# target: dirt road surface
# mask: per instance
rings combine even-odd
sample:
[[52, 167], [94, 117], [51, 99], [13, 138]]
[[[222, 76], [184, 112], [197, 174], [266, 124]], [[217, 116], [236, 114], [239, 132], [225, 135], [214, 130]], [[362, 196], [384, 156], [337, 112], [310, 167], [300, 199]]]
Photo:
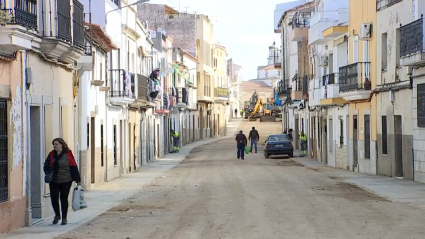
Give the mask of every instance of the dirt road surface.
[[[133, 238], [174, 238], [178, 239], [229, 238], [385, 238], [424, 238], [425, 230], [423, 219], [425, 215], [423, 210], [410, 205], [391, 202], [334, 177], [330, 177], [322, 171], [335, 170], [331, 168], [318, 169], [305, 167], [291, 160], [277, 157], [264, 158], [261, 148], [257, 154], [249, 154], [244, 161], [236, 159], [236, 147], [233, 139], [227, 139], [195, 148], [181, 164], [168, 172], [134, 196], [88, 223], [58, 238]], [[265, 135], [270, 133], [279, 132], [279, 123], [243, 122], [241, 127], [247, 135], [252, 126], [256, 126], [261, 135], [260, 142], [264, 143]]]

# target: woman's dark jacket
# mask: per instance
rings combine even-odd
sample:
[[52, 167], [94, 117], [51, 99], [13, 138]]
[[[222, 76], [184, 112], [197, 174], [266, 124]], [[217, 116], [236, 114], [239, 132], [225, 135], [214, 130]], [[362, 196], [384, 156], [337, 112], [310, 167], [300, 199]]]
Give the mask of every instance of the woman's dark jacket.
[[81, 182], [80, 174], [74, 157], [71, 151], [71, 150], [66, 151], [66, 152], [62, 151], [61, 155], [58, 156], [57, 155], [55, 151], [54, 150], [49, 153], [49, 154], [45, 161], [43, 169], [45, 173], [52, 170], [53, 168], [53, 175], [57, 175], [59, 164], [57, 160], [55, 160], [55, 157], [59, 158], [62, 157], [62, 154], [66, 154], [67, 157], [69, 161], [70, 172], [72, 180], [78, 183]]

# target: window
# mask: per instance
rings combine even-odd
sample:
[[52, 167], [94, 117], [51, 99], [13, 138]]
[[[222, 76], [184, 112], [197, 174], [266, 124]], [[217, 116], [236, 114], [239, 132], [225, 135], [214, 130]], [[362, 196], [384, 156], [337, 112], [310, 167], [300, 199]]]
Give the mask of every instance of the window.
[[382, 70], [385, 71], [387, 70], [387, 65], [388, 61], [387, 56], [387, 33], [383, 33], [382, 36], [382, 40], [381, 45], [382, 49], [381, 50], [382, 66]]
[[343, 119], [338, 120], [340, 121], [340, 137], [339, 142], [341, 148], [344, 144], [344, 126]]
[[101, 140], [101, 165], [103, 168], [104, 164], [104, 130], [103, 125], [101, 125], [100, 132], [101, 136], [100, 134]]
[[386, 116], [382, 116], [382, 125], [381, 123], [382, 127], [382, 154], [386, 154], [385, 155], [388, 153], [387, 148], [387, 120]]
[[353, 45], [353, 62], [356, 63], [359, 61], [359, 39], [356, 35], [354, 38]]
[[370, 115], [364, 115], [364, 135], [365, 153], [365, 157], [366, 159], [370, 159]]
[[425, 84], [418, 84], [417, 87], [417, 123], [418, 121], [417, 126], [423, 128], [425, 127]]
[[0, 203], [8, 200], [8, 163], [8, 137], [7, 106], [7, 100], [2, 98], [0, 100]]
[[333, 138], [333, 119], [329, 119], [329, 127], [328, 125], [329, 131], [329, 143], [330, 141], [329, 148], [329, 152], [333, 152], [334, 139]]
[[114, 166], [117, 166], [117, 129], [116, 125], [113, 125], [113, 152]]
[[396, 62], [396, 67], [399, 67], [400, 65], [400, 28], [397, 28], [396, 31], [396, 60], [395, 58]]
[[89, 144], [90, 140], [90, 132], [89, 134], [90, 130], [90, 125], [91, 124], [87, 123], [87, 148], [91, 147], [90, 146], [90, 142]]

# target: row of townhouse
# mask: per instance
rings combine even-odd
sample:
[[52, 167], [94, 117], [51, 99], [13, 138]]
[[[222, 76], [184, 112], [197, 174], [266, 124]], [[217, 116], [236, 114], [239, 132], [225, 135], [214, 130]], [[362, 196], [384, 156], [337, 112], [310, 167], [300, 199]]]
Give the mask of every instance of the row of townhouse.
[[[213, 26], [206, 15], [185, 15], [195, 28], [190, 34], [181, 29], [186, 41], [178, 41], [181, 36], [168, 33], [167, 25], [151, 27], [150, 20], [141, 18], [138, 12], [150, 6], [141, 0], [0, 0], [0, 234], [25, 225], [30, 226], [53, 214], [50, 204], [48, 185], [44, 183], [43, 164], [47, 154], [52, 150], [52, 139], [59, 137], [65, 139], [75, 156], [80, 170], [83, 186], [89, 190], [103, 183], [132, 172], [172, 151], [173, 147], [170, 133], [172, 129], [180, 133], [181, 146], [196, 141], [225, 134], [227, 121], [230, 116], [229, 101], [229, 81], [226, 72], [227, 49], [212, 43]], [[177, 19], [180, 14], [174, 10]], [[186, 44], [195, 47], [187, 49]]]
[[395, 0], [367, 0], [363, 1], [349, 0], [297, 0], [290, 5], [280, 4], [276, 12], [280, 14], [275, 31], [281, 35], [282, 53], [281, 64], [282, 78], [276, 89], [284, 105], [283, 128], [294, 128], [296, 145], [299, 149], [299, 134], [302, 130], [307, 134], [309, 156], [330, 166], [354, 171], [402, 178], [425, 183], [425, 110], [423, 106], [425, 101], [425, 58], [423, 54], [425, 45], [423, 15], [425, 11], [425, 1]]

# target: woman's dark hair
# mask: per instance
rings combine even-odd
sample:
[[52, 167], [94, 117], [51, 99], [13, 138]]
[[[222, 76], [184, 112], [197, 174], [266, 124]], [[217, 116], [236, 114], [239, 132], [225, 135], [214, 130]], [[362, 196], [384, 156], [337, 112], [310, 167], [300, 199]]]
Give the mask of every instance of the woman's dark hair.
[[55, 141], [62, 145], [62, 150], [64, 151], [68, 151], [70, 150], [66, 142], [61, 138], [55, 138], [52, 142], [53, 145]]

